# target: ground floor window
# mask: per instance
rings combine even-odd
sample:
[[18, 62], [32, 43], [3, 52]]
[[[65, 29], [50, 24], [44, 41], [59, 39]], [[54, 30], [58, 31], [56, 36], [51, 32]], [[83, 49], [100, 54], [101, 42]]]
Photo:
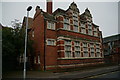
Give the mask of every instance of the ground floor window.
[[65, 51], [65, 57], [72, 57], [71, 51]]
[[98, 51], [96, 54], [97, 57], [101, 57], [100, 53]]
[[88, 52], [84, 52], [84, 57], [89, 57], [89, 56]]
[[80, 51], [75, 51], [74, 55], [75, 53], [75, 57], [80, 57]]
[[94, 52], [91, 52], [91, 57], [95, 57], [95, 56]]

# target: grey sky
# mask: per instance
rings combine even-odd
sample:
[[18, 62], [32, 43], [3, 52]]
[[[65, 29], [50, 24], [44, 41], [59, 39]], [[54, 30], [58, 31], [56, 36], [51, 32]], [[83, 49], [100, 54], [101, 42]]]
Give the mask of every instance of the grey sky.
[[[83, 13], [86, 8], [89, 8], [90, 12], [91, 11], [93, 18], [93, 22], [99, 26], [100, 26], [100, 29], [103, 33], [103, 37], [104, 37], [116, 34], [118, 33], [118, 3], [116, 2], [76, 2], [77, 5], [80, 11], [80, 14]], [[10, 25], [10, 22], [15, 19], [17, 19], [21, 21], [22, 22], [24, 16], [26, 16], [26, 9], [29, 5], [33, 6], [33, 8], [30, 12], [30, 17], [33, 17], [35, 12], [35, 8], [38, 4], [39, 5], [41, 9], [46, 10], [46, 3], [44, 2], [2, 2], [2, 20], [1, 20], [3, 25]], [[57, 9], [57, 8], [61, 8], [65, 10], [69, 7], [70, 3], [72, 3], [73, 0], [72, 1], [66, 2], [54, 2], [53, 5], [53, 11]], [[0, 5], [1, 7], [1, 2]]]

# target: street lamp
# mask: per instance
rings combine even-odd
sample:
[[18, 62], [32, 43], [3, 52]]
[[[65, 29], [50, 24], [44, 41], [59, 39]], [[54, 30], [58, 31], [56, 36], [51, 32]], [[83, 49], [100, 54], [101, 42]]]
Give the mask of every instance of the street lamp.
[[27, 43], [27, 33], [28, 21], [29, 12], [32, 8], [32, 6], [29, 6], [27, 9], [27, 16], [26, 23], [26, 27], [25, 40], [25, 44], [24, 57], [24, 69], [23, 74], [24, 80], [25, 80], [26, 76], [26, 55]]

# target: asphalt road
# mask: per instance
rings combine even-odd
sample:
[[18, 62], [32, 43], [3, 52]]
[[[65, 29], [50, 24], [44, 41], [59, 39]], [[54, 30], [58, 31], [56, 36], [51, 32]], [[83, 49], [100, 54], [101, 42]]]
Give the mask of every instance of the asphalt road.
[[112, 72], [99, 75], [93, 76], [92, 76], [84, 80], [104, 80], [102, 79], [107, 80], [120, 80], [120, 71], [114, 71], [116, 72]]

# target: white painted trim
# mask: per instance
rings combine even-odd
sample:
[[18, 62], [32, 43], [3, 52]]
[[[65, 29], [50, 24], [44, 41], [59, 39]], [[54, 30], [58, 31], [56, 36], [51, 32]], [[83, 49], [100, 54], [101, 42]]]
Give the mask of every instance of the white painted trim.
[[58, 44], [60, 45], [56, 45], [59, 46], [66, 46], [63, 44]]
[[[73, 66], [81, 66], [91, 64], [96, 64], [94, 63], [82, 63], [80, 64], [74, 64], [62, 65], [58, 65], [58, 67], [62, 67]], [[105, 62], [95, 62], [97, 63], [101, 63], [101, 64]]]
[[[47, 38], [46, 41], [46, 45], [49, 46], [56, 46], [56, 39]], [[54, 40], [54, 44], [52, 45], [48, 45], [48, 40]]]
[[[62, 65], [56, 65], [46, 66], [46, 68], [57, 67], [65, 67], [72, 66], [70, 67], [74, 66], [72, 67], [76, 66], [80, 66], [92, 64], [96, 64], [94, 63], [82, 63], [80, 64], [74, 64]], [[101, 64], [104, 63], [104, 62], [95, 62], [100, 64], [101, 63]]]
[[64, 50], [59, 50], [56, 52], [64, 52]]
[[56, 58], [59, 59], [64, 59], [62, 60], [67, 59], [87, 59], [98, 58], [104, 58], [102, 57], [79, 57], [75, 58], [77, 57], [74, 57], [70, 58], [72, 57], [68, 58], [62, 57], [64, 58]]

